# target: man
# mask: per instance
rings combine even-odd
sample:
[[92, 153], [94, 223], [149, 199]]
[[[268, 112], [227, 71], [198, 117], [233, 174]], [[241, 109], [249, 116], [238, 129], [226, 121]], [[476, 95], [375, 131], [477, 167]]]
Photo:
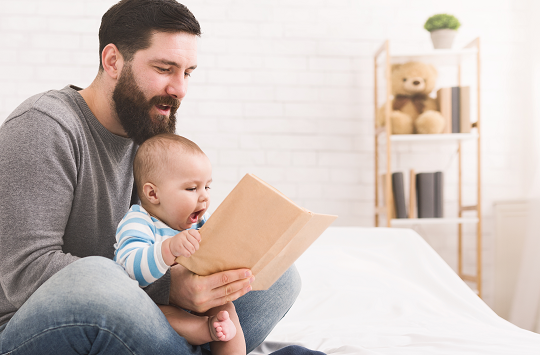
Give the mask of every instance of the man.
[[100, 31], [100, 67], [94, 82], [84, 90], [70, 85], [59, 91], [53, 90], [29, 98], [8, 117], [0, 129], [0, 188], [4, 193], [0, 206], [0, 353], [21, 354], [199, 354], [205, 350], [190, 345], [171, 328], [156, 304], [170, 304], [199, 313], [233, 300], [245, 333], [247, 353], [260, 344], [291, 306], [299, 292], [300, 280], [296, 269], [292, 268], [268, 291], [249, 292], [254, 278], [250, 270], [232, 270], [205, 277], [197, 276], [181, 266], [175, 266], [157, 282], [142, 290], [112, 260], [116, 226], [132, 202], [133, 180], [131, 166], [137, 145], [155, 134], [175, 131], [175, 113], [186, 93], [190, 73], [197, 67], [197, 38], [200, 34], [199, 24], [189, 10], [174, 0], [122, 0], [103, 15]]

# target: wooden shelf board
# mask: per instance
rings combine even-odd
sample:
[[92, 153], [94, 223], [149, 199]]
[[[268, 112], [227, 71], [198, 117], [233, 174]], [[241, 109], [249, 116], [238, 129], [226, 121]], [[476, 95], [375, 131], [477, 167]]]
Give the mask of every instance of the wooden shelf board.
[[[420, 61], [432, 64], [450, 65], [457, 64], [464, 58], [478, 53], [477, 48], [463, 48], [461, 49], [436, 49], [420, 51], [402, 51], [390, 52], [390, 60], [392, 64], [397, 63], [404, 63], [410, 61]], [[377, 57], [379, 62], [385, 57], [379, 55]]]
[[[420, 134], [398, 135], [391, 135], [389, 139], [393, 142], [416, 142], [439, 141], [459, 141], [477, 139], [478, 137], [477, 131], [470, 133], [463, 133], [441, 134]], [[380, 141], [383, 145], [385, 141], [383, 137], [380, 137], [379, 141]], [[381, 136], [385, 135], [384, 132]]]
[[425, 224], [423, 225], [448, 224], [473, 223], [478, 223], [479, 219], [476, 217], [459, 218], [415, 218], [411, 219], [407, 218], [399, 219], [391, 219], [391, 226], [395, 227], [397, 226], [416, 225]]

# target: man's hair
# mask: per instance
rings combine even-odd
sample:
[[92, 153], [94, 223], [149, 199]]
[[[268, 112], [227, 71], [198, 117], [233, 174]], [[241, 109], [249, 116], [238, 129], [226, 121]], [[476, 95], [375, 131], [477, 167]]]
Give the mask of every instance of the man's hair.
[[187, 154], [200, 154], [205, 155], [199, 146], [192, 141], [184, 137], [170, 133], [164, 133], [152, 137], [143, 142], [136, 153], [133, 164], [133, 172], [135, 183], [137, 187], [137, 192], [141, 201], [143, 201], [143, 187], [145, 183], [150, 182], [156, 183], [154, 180], [161, 176], [170, 164], [173, 157], [171, 153], [175, 152], [179, 152]]
[[151, 47], [151, 37], [154, 32], [184, 32], [198, 36], [202, 35], [200, 25], [188, 8], [174, 0], [122, 0], [113, 6], [103, 15], [99, 32], [100, 71], [103, 69], [101, 56], [104, 48], [111, 43], [115, 44], [127, 63], [131, 61], [136, 52]]

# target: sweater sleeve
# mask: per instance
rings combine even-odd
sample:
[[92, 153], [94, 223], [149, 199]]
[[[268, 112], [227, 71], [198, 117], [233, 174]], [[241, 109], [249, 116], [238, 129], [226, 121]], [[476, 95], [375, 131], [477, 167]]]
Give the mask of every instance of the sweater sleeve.
[[138, 281], [140, 286], [145, 287], [162, 277], [167, 272], [168, 267], [164, 262], [161, 253], [162, 241], [156, 241], [155, 234], [155, 227], [149, 216], [145, 213], [141, 212], [139, 205], [134, 205], [119, 224], [116, 235], [116, 246], [115, 261], [124, 267], [130, 277]]
[[0, 282], [7, 300], [15, 309], [19, 308], [38, 287], [58, 271], [79, 258], [62, 251], [64, 230], [69, 217], [77, 178], [76, 156], [73, 146], [64, 130], [58, 123], [39, 111], [32, 110], [5, 122], [0, 132], [0, 189], [3, 193], [0, 209]]

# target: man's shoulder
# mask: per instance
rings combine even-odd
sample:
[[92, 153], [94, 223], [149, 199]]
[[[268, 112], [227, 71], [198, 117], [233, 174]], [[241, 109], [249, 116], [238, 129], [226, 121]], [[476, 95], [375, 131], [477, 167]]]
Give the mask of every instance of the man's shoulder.
[[7, 118], [4, 124], [9, 124], [18, 119], [31, 118], [35, 120], [40, 117], [46, 118], [46, 121], [55, 122], [61, 126], [73, 128], [74, 126], [82, 124], [79, 117], [83, 114], [79, 106], [80, 104], [75, 97], [76, 91], [69, 86], [61, 90], [51, 90], [34, 95], [22, 102]]

